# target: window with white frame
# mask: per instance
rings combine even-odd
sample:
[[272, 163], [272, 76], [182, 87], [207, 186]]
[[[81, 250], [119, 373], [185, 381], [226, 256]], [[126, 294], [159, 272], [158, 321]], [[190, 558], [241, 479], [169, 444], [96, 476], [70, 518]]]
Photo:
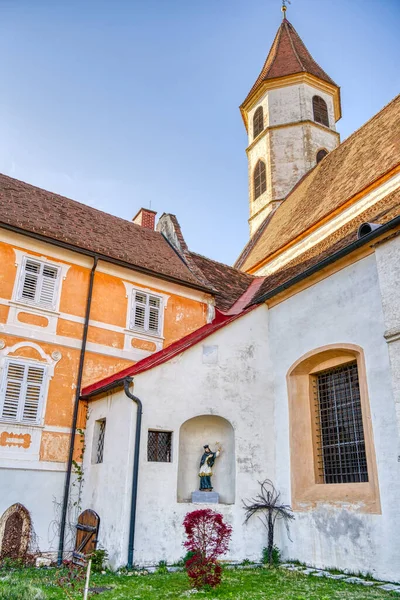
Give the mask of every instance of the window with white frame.
[[17, 299], [18, 300], [46, 308], [54, 309], [56, 308], [60, 271], [59, 267], [34, 259], [24, 257], [18, 286]]
[[158, 296], [133, 289], [131, 318], [130, 323], [130, 328], [136, 330], [155, 335], [161, 335], [162, 329], [162, 298]]
[[4, 373], [0, 393], [0, 418], [6, 421], [37, 424], [41, 421], [41, 410], [43, 402], [46, 379], [46, 366], [36, 363], [26, 361], [9, 359], [5, 362]]

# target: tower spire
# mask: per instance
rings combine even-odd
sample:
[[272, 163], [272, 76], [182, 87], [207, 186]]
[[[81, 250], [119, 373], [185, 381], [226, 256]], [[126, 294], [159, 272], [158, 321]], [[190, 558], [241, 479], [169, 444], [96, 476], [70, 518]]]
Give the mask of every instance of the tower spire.
[[282, 15], [282, 19], [285, 20], [286, 20], [286, 18], [287, 4], [291, 4], [290, 0], [282, 0], [282, 5], [281, 10], [283, 14]]

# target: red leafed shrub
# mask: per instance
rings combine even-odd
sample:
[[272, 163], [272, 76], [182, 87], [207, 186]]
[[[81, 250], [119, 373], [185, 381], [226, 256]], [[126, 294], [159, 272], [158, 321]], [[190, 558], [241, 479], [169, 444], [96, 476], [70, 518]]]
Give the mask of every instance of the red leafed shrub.
[[220, 583], [222, 571], [221, 567], [217, 560], [217, 557], [224, 554], [228, 551], [232, 530], [231, 526], [224, 523], [222, 515], [210, 509], [200, 509], [186, 514], [183, 524], [187, 537], [184, 546], [188, 551], [193, 552], [193, 556], [186, 562], [186, 569], [194, 587], [198, 589], [207, 585], [214, 587]]
[[202, 588], [207, 585], [211, 587], [215, 587], [220, 584], [222, 576], [222, 567], [216, 559], [202, 557], [201, 555], [196, 554], [186, 562], [186, 569], [193, 586], [198, 589]]

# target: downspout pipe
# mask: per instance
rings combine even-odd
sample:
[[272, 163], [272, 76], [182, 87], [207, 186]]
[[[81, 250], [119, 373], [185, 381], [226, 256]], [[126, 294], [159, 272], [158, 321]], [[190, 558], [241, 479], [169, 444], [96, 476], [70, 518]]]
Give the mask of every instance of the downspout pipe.
[[60, 534], [57, 563], [60, 566], [63, 560], [65, 531], [71, 478], [75, 440], [81, 389], [86, 348], [88, 332], [90, 312], [93, 292], [94, 277], [98, 262], [98, 257], [95, 256], [90, 276], [87, 299], [84, 325], [79, 363], [74, 406], [71, 428], [71, 433], [68, 458], [66, 475], [64, 489], [60, 529]]
[[127, 568], [131, 568], [133, 565], [134, 547], [136, 518], [137, 496], [138, 483], [139, 465], [140, 441], [141, 434], [142, 404], [141, 400], [130, 392], [130, 386], [133, 381], [131, 377], [124, 378], [124, 391], [127, 397], [137, 404], [136, 430], [135, 439], [134, 457], [132, 485], [130, 519], [129, 532]]

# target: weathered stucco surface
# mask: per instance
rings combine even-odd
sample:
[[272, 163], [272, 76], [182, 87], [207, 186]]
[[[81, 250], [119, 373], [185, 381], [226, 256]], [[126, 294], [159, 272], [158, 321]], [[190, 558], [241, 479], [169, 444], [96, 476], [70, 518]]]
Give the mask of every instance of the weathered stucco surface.
[[[333, 97], [306, 83], [302, 83], [269, 90], [249, 111], [249, 140], [248, 157], [250, 222], [250, 235], [254, 233], [273, 207], [271, 203], [283, 200], [303, 175], [316, 165], [316, 153], [321, 149], [332, 150], [339, 144], [339, 138], [336, 132]], [[255, 200], [253, 186], [253, 173], [259, 158], [265, 161], [267, 176], [267, 190]], [[328, 105], [329, 128], [314, 122], [312, 99], [315, 94], [322, 97]], [[253, 121], [254, 113], [260, 105], [263, 109], [264, 129], [273, 128], [262, 133], [254, 141], [253, 132]]]
[[[267, 335], [267, 309], [263, 305], [208, 339], [206, 351], [201, 343], [172, 360], [135, 378], [134, 393], [143, 401], [143, 410], [135, 562], [140, 563], [177, 560], [184, 554], [182, 521], [187, 512], [199, 506], [177, 501], [180, 435], [181, 427], [190, 419], [201, 416], [218, 416], [230, 423], [234, 431], [236, 459], [236, 485], [231, 498], [221, 487], [221, 499], [235, 504], [221, 504], [217, 507], [234, 526], [230, 557], [236, 559], [250, 558], [258, 559], [265, 542], [265, 533], [257, 519], [244, 528], [242, 499], [250, 497], [258, 490], [257, 480], [267, 477], [274, 479], [273, 409], [270, 362]], [[87, 433], [88, 450], [84, 458], [85, 480], [82, 506], [94, 508], [101, 517], [100, 541], [108, 550], [113, 564], [125, 564], [127, 557], [127, 535], [130, 505], [129, 498], [132, 475], [132, 457], [136, 407], [121, 391], [109, 397], [91, 402]], [[195, 435], [192, 442], [185, 436], [183, 444], [190, 456], [190, 461], [181, 461], [182, 468], [190, 468], [197, 475], [203, 444], [218, 441], [224, 444], [227, 428], [221, 425], [221, 439], [214, 439], [218, 432], [217, 420], [209, 430], [205, 419], [199, 421], [203, 436]], [[172, 463], [147, 462], [147, 433], [149, 429], [172, 431]], [[104, 463], [90, 465], [90, 451], [95, 420], [107, 418]], [[215, 465], [215, 491], [219, 491], [219, 480], [224, 479], [224, 472], [233, 467], [228, 444]], [[194, 475], [193, 486], [198, 485], [198, 477]], [[209, 352], [211, 346], [217, 346], [217, 351]]]
[[275, 431], [277, 484], [286, 499], [291, 497], [290, 446], [287, 385], [286, 376], [293, 363], [308, 352], [325, 345], [345, 343], [356, 344], [362, 348], [365, 357], [374, 442], [376, 452], [382, 514], [364, 514], [362, 504], [343, 498], [343, 502], [321, 503], [305, 512], [297, 512], [292, 528], [293, 545], [282, 538], [285, 555], [317, 566], [370, 572], [381, 578], [398, 580], [398, 566], [400, 562], [400, 514], [398, 510], [398, 498], [400, 494], [400, 465], [396, 457], [397, 437], [395, 411], [387, 346], [384, 336], [385, 328], [375, 256], [371, 255], [273, 307], [269, 313], [269, 341], [273, 363], [275, 398]]

